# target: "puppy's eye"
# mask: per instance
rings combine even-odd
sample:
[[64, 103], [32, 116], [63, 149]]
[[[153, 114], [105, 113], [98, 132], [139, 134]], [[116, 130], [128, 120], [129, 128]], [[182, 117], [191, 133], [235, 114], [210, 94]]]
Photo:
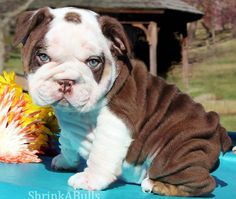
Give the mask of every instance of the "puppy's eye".
[[48, 63], [50, 60], [49, 56], [45, 53], [38, 52], [36, 55], [37, 59], [39, 59], [40, 62], [44, 63]]
[[86, 62], [89, 67], [91, 68], [95, 68], [101, 64], [101, 62], [102, 62], [100, 57], [93, 56], [95, 57], [90, 57]]

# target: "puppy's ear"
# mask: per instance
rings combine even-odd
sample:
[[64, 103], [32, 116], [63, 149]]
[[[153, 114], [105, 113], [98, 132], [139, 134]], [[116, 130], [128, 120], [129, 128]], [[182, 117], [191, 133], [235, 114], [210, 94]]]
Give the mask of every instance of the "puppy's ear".
[[130, 53], [130, 45], [127, 36], [121, 23], [114, 18], [107, 16], [99, 16], [98, 19], [99, 22], [101, 27], [102, 32], [106, 38], [108, 38], [112, 43], [111, 50], [113, 54], [118, 55], [129, 55]]
[[50, 20], [53, 18], [49, 12], [49, 8], [45, 7], [35, 11], [27, 11], [23, 13], [17, 18], [16, 25], [15, 35], [13, 41], [13, 43], [15, 46], [21, 43], [24, 45], [26, 42], [31, 32], [45, 20], [47, 19]]

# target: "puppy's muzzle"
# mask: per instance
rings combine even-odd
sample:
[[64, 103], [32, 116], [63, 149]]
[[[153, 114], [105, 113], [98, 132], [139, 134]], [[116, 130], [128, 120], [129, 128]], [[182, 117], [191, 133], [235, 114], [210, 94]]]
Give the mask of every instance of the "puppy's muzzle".
[[72, 89], [72, 87], [75, 83], [75, 80], [65, 79], [61, 79], [63, 80], [59, 80], [56, 82], [60, 85], [59, 92], [61, 92], [65, 94], [68, 93], [70, 93]]

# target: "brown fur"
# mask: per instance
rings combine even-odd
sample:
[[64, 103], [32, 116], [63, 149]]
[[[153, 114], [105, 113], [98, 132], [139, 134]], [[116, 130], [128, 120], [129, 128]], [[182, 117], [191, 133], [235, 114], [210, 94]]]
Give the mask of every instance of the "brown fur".
[[101, 65], [103, 66], [98, 67], [100, 68], [96, 70], [92, 70], [94, 78], [97, 83], [99, 83], [102, 77], [102, 76], [104, 69], [104, 64]]
[[101, 56], [101, 61], [100, 65], [95, 68], [92, 69], [91, 67], [91, 70], [92, 72], [95, 80], [98, 84], [102, 78], [104, 74], [104, 70], [106, 70], [103, 68], [107, 68], [107, 64], [106, 66], [104, 55]]
[[50, 13], [48, 9], [49, 8], [43, 8], [36, 11], [32, 11], [26, 12], [19, 16], [17, 20], [17, 24], [14, 41], [14, 44], [17, 45], [22, 42], [23, 46], [23, 47], [21, 51], [22, 53], [22, 58], [25, 72], [27, 73], [33, 71], [37, 68], [40, 67], [40, 63], [36, 60], [35, 54], [37, 50], [42, 48], [43, 49], [45, 48], [44, 39], [45, 34], [48, 32], [49, 24], [52, 21], [53, 17]]
[[[101, 29], [105, 37], [106, 37], [112, 42], [111, 49], [112, 55], [115, 57], [126, 55], [129, 55], [130, 51], [130, 45], [126, 35], [122, 26], [117, 20], [108, 16], [99, 16], [98, 19]], [[94, 71], [92, 71], [95, 79], [98, 83], [101, 79], [105, 78], [106, 75], [110, 75], [111, 71], [110, 63], [107, 63], [107, 59], [104, 64], [102, 70]]]
[[[126, 159], [130, 164], [137, 165], [141, 164], [147, 159], [153, 159], [147, 174], [154, 183], [153, 192], [162, 195], [191, 196], [205, 195], [211, 192], [215, 187], [215, 180], [210, 176], [210, 172], [217, 164], [220, 151], [226, 152], [231, 145], [231, 141], [226, 132], [219, 122], [219, 116], [213, 112], [205, 112], [204, 108], [200, 104], [196, 103], [187, 95], [181, 92], [173, 85], [167, 84], [163, 79], [150, 75], [143, 63], [129, 60], [130, 47], [123, 29], [117, 21], [109, 17], [100, 17], [99, 20], [103, 34], [112, 42], [111, 51], [117, 62], [118, 76], [111, 90], [106, 97], [108, 101], [110, 109], [119, 117], [123, 120], [132, 131], [132, 137], [134, 140], [129, 149]], [[124, 43], [125, 49], [120, 46], [116, 39]]]
[[[150, 75], [143, 63], [136, 61], [132, 62], [133, 69], [129, 75], [126, 63], [123, 62], [118, 64], [121, 72], [109, 96], [109, 106], [112, 111], [121, 118], [132, 130], [132, 137], [134, 140], [129, 149], [126, 159], [129, 163], [136, 165], [142, 164], [148, 158], [152, 158], [153, 160], [148, 171], [148, 175], [152, 180], [157, 182], [153, 191], [157, 193], [168, 195], [179, 195], [183, 196], [188, 195], [194, 196], [208, 194], [215, 188], [215, 182], [209, 173], [214, 167], [217, 162], [221, 149], [224, 153], [231, 145], [231, 140], [227, 135], [225, 130], [219, 123], [219, 116], [213, 112], [205, 112], [204, 108], [200, 104], [196, 103], [187, 95], [181, 92], [173, 85], [167, 84], [163, 79]], [[160, 192], [160, 186], [166, 186], [165, 191]], [[173, 185], [174, 187], [168, 185]]]
[[[130, 54], [130, 44], [125, 33], [123, 26], [115, 19], [111, 17], [107, 16], [99, 16], [98, 19], [99, 24], [100, 22], [101, 29], [105, 37], [106, 37], [111, 41], [113, 42], [113, 45], [111, 50], [113, 54], [113, 55], [117, 56], [120, 54]], [[118, 39], [120, 40], [117, 40]]]
[[64, 16], [66, 17], [64, 17], [66, 21], [71, 22], [77, 24], [81, 23], [81, 16], [77, 13], [73, 12], [69, 12]]

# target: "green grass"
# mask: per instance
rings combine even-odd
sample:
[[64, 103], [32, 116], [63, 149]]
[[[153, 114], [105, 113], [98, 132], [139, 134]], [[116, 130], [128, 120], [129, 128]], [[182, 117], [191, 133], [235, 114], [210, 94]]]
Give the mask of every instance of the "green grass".
[[[188, 89], [184, 85], [182, 81], [182, 77], [181, 66], [176, 66], [173, 70], [169, 72], [167, 81], [174, 83], [183, 91], [189, 93], [193, 97], [203, 96], [204, 95], [211, 94], [216, 97], [217, 100], [221, 101], [225, 101], [236, 102], [236, 39], [215, 44], [214, 49], [212, 48], [207, 50], [206, 47], [201, 47], [197, 49], [190, 50], [190, 57], [200, 57], [202, 61], [189, 66], [191, 67], [191, 73], [189, 85]], [[236, 107], [232, 107], [232, 111], [229, 116], [225, 112], [221, 116], [222, 123], [228, 130], [232, 131], [236, 131], [236, 111]], [[218, 110], [217, 103], [215, 108], [214, 106], [213, 109]], [[231, 115], [234, 111], [235, 115]]]
[[5, 69], [7, 71], [14, 71], [19, 74], [23, 74], [24, 73], [23, 70], [23, 65], [21, 61], [20, 54], [14, 53], [13, 52], [10, 56], [10, 57], [6, 63], [5, 64], [4, 70]]
[[232, 131], [236, 132], [236, 127], [235, 129], [236, 125], [236, 115], [222, 115], [221, 118], [221, 122], [228, 131]]

